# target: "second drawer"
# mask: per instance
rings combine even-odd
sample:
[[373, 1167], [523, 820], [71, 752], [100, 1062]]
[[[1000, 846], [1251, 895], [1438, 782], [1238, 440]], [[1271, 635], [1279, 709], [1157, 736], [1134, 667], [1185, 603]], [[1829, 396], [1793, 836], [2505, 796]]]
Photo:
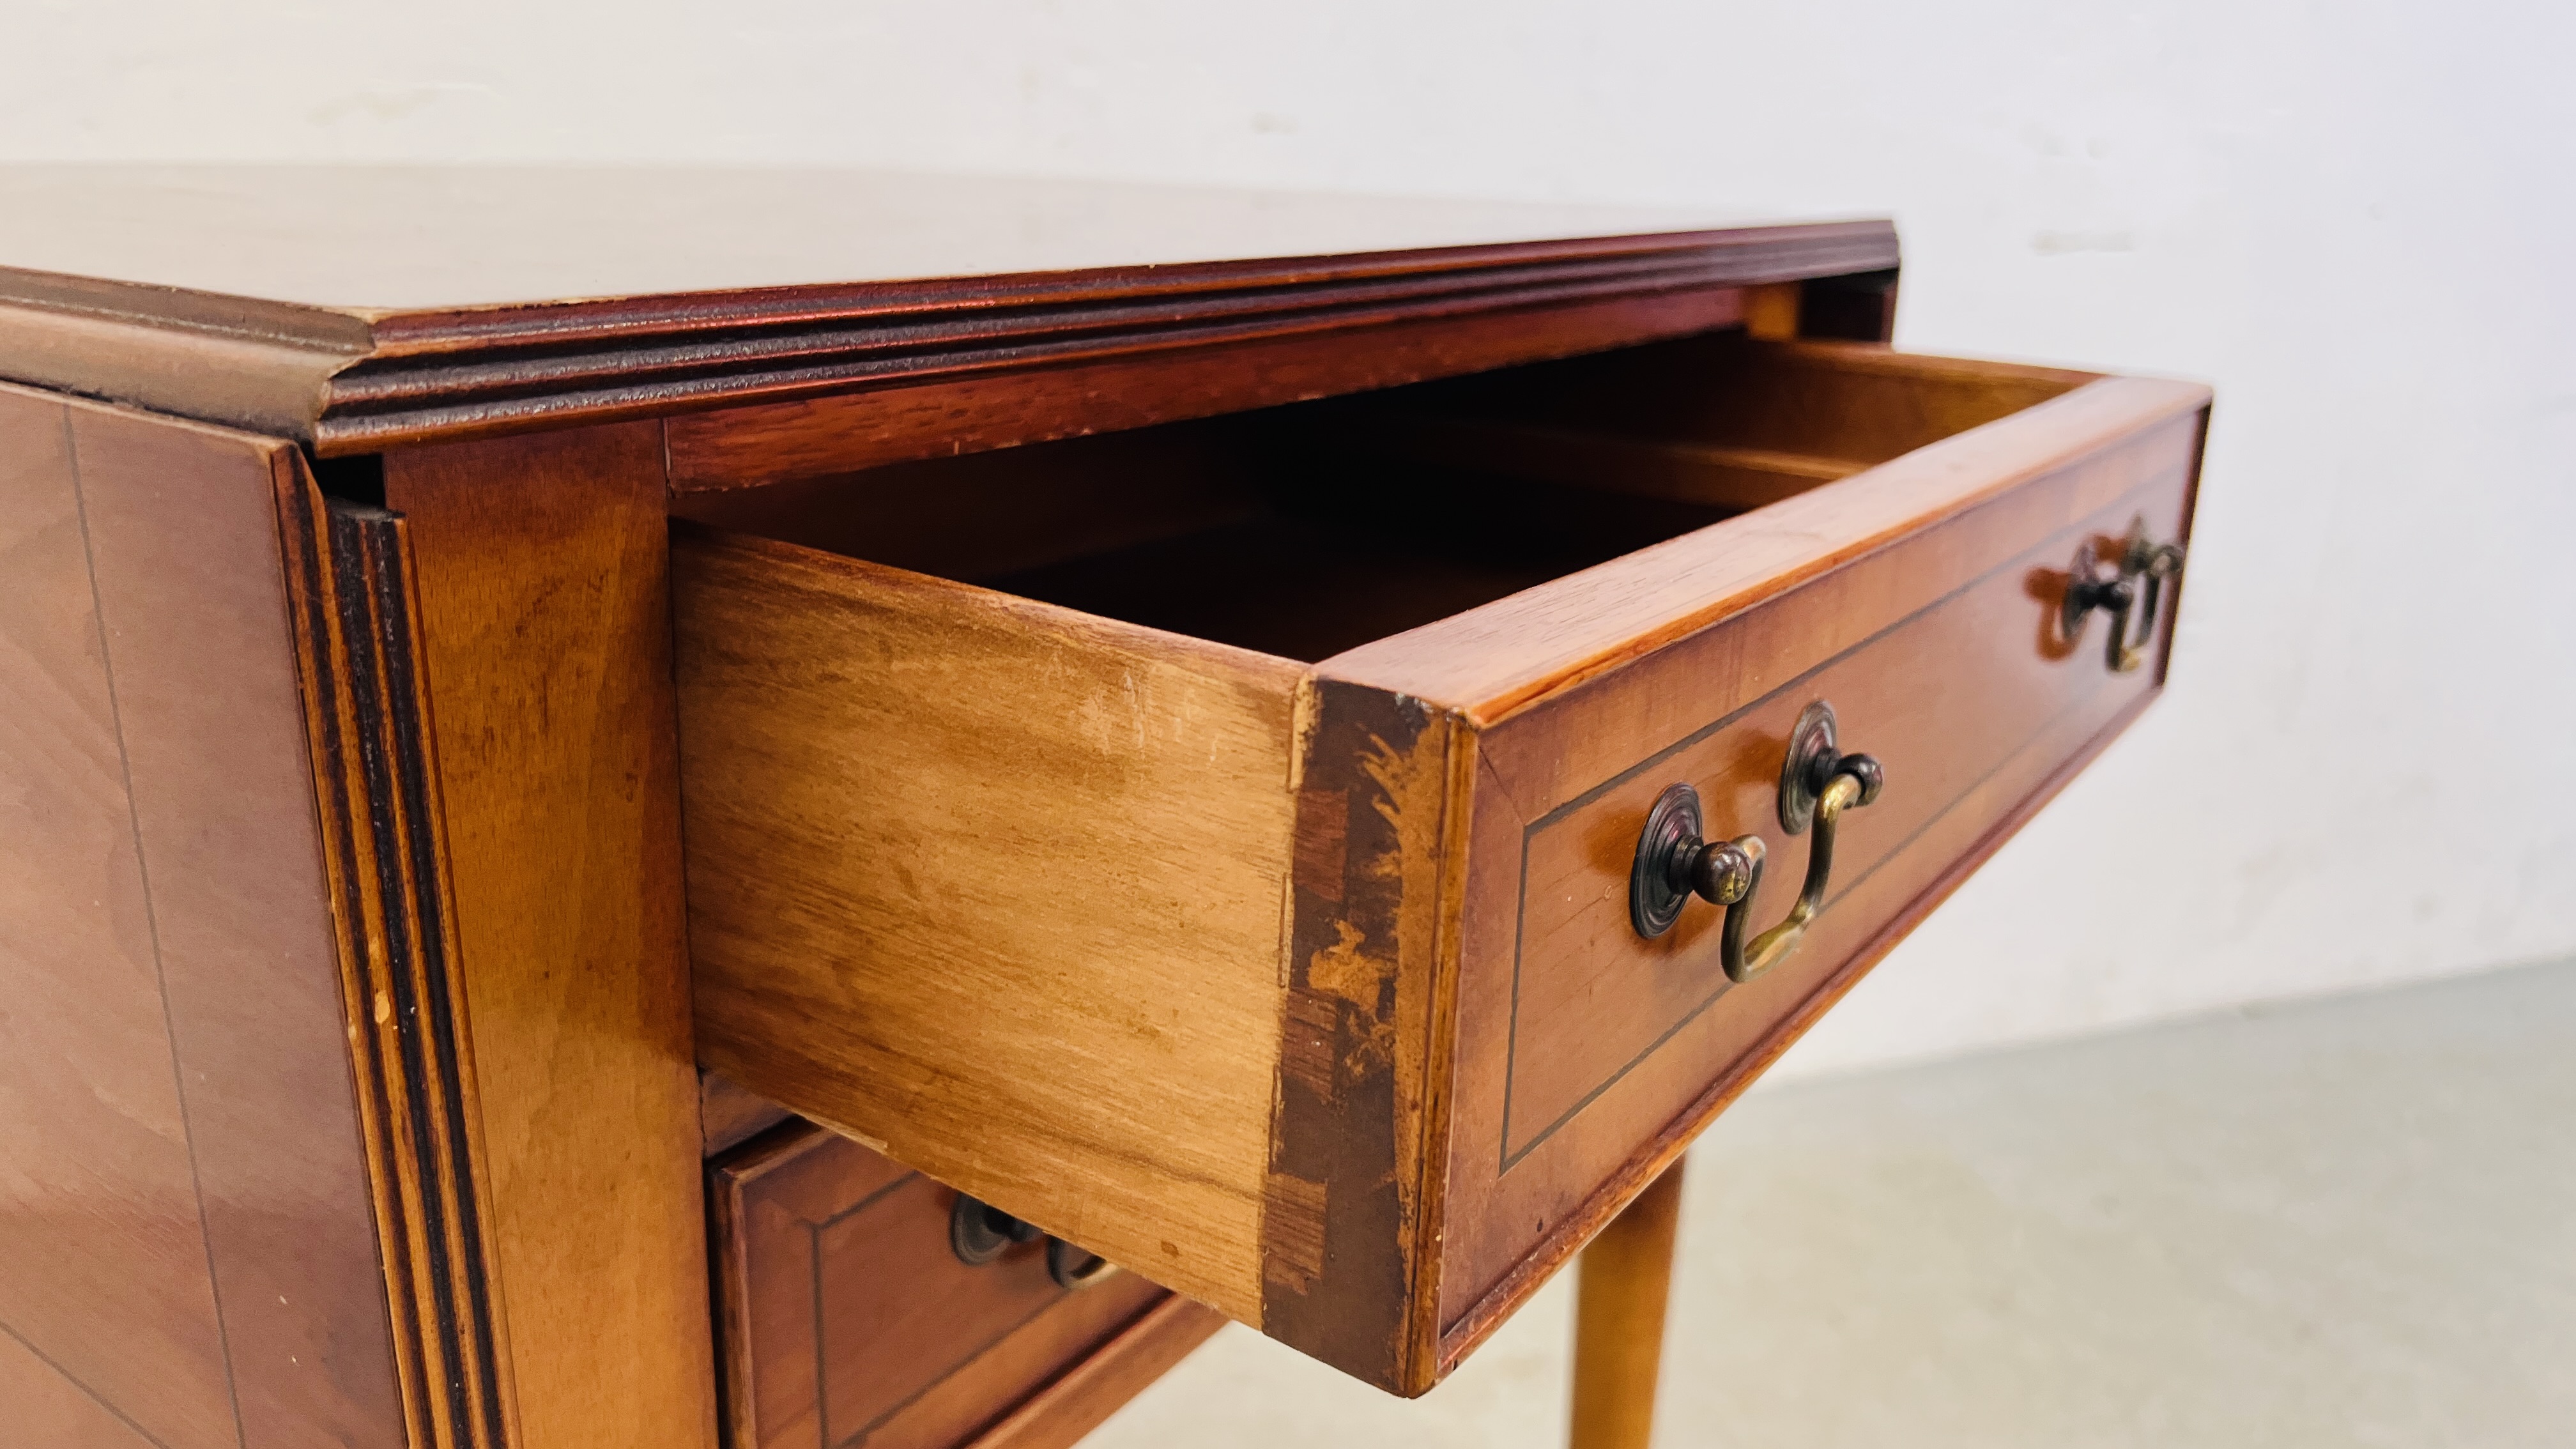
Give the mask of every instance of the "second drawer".
[[1053, 1281], [1042, 1243], [1017, 1244], [990, 1261], [969, 1265], [950, 1249], [950, 1219], [957, 1193], [811, 1124], [791, 1123], [730, 1152], [709, 1164], [730, 1449], [1056, 1449], [1070, 1444], [1214, 1331], [1217, 1315], [1133, 1276], [1113, 1275], [1076, 1290]]

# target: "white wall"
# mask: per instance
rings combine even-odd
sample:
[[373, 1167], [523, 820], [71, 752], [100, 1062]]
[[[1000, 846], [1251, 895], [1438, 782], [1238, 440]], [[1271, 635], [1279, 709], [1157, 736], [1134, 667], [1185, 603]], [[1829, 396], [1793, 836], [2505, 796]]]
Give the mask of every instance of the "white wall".
[[0, 155], [13, 158], [682, 159], [851, 164], [1895, 215], [1908, 245], [1901, 345], [2191, 374], [2220, 388], [2174, 686], [2163, 703], [1904, 948], [1791, 1061], [1816, 1070], [2576, 952], [2576, 210], [2576, 19], [2561, 5], [2245, 1], [2115, 5], [2039, 0], [1406, 4], [1344, 0], [1253, 7], [1196, 1], [628, 4], [83, 3], [0, 0]]

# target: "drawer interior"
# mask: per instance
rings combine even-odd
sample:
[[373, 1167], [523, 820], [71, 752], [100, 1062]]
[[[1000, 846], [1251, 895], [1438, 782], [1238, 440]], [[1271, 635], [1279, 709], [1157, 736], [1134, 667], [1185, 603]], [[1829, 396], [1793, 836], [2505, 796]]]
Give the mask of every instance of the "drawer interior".
[[1858, 345], [1759, 342], [1730, 332], [1396, 389], [1172, 425], [900, 465], [687, 499], [678, 512], [701, 523], [982, 586], [1073, 609], [1309, 663], [1432, 622], [1818, 486], [2043, 400], [2087, 380], [2087, 375], [1974, 365], [1884, 367], [1884, 350]]

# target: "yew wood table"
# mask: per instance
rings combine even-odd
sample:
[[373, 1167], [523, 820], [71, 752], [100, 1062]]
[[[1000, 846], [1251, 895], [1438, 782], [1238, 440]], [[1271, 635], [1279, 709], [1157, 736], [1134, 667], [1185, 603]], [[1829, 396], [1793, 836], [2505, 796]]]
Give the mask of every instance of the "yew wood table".
[[11, 1441], [57, 1445], [824, 1449], [1068, 1444], [1229, 1318], [1395, 1394], [1425, 1392], [1580, 1251], [1577, 1443], [1645, 1442], [1682, 1152], [1713, 1115], [2158, 693], [2164, 679], [2209, 395], [2199, 386], [1892, 351], [1898, 251], [1891, 226], [799, 172], [17, 168], [0, 188], [0, 1389]]

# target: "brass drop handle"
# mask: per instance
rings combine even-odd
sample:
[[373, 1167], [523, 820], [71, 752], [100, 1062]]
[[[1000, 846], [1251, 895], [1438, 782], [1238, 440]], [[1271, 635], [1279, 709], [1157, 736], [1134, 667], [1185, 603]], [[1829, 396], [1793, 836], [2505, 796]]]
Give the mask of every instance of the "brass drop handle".
[[1058, 1238], [1049, 1237], [1047, 1248], [1047, 1263], [1049, 1274], [1058, 1285], [1070, 1289], [1086, 1288], [1118, 1274], [1120, 1269], [1105, 1259]]
[[1793, 836], [1815, 828], [1804, 885], [1788, 916], [1778, 924], [1745, 942], [1751, 902], [1762, 877], [1767, 848], [1761, 836], [1749, 834], [1730, 841], [1706, 841], [1699, 796], [1687, 783], [1669, 786], [1651, 807], [1632, 869], [1630, 900], [1632, 924], [1640, 935], [1651, 939], [1670, 929], [1693, 894], [1727, 909], [1720, 940], [1721, 964], [1730, 981], [1746, 983], [1769, 971], [1792, 952], [1822, 907], [1830, 881], [1838, 821], [1845, 811], [1875, 802], [1884, 786], [1884, 771], [1871, 756], [1839, 753], [1831, 705], [1819, 700], [1809, 705], [1794, 726], [1782, 771], [1778, 808], [1781, 825]]
[[1012, 1247], [1041, 1237], [1041, 1229], [961, 1192], [953, 1204], [949, 1222], [951, 1252], [963, 1263], [976, 1267], [994, 1261]]
[[2089, 615], [2098, 608], [2111, 614], [2111, 626], [2105, 662], [2113, 673], [2133, 672], [2145, 661], [2160, 617], [2164, 585], [2181, 574], [2185, 550], [2177, 543], [2156, 544], [2148, 537], [2143, 516], [2134, 520], [2108, 573], [2104, 573], [2097, 548], [2089, 541], [2080, 548], [2072, 565], [2060, 613], [2061, 635], [2070, 642], [2078, 639]]
[[[1040, 1228], [962, 1193], [954, 1203], [950, 1217], [950, 1245], [956, 1258], [973, 1267], [993, 1262], [1012, 1247], [1042, 1237]], [[1046, 1236], [1045, 1261], [1050, 1276], [1059, 1286], [1069, 1289], [1084, 1289], [1121, 1272], [1114, 1263], [1058, 1238]]]

